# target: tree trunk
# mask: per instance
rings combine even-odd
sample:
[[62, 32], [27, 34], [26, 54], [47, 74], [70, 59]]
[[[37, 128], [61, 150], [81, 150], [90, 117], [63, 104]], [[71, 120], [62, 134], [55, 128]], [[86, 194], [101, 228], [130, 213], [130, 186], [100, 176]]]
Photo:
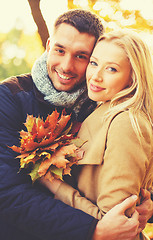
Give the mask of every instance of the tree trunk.
[[41, 12], [40, 5], [40, 0], [28, 0], [31, 10], [31, 13], [36, 24], [38, 29], [38, 32], [40, 36], [42, 43], [43, 47], [46, 48], [46, 43], [49, 36], [49, 34], [47, 26], [45, 21]]

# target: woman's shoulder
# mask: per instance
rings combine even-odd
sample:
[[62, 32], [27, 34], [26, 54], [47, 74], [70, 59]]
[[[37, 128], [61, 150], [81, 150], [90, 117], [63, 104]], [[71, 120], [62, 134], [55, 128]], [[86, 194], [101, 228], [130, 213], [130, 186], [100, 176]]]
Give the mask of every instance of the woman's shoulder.
[[131, 125], [132, 120], [135, 119], [140, 126], [141, 127], [147, 127], [147, 126], [151, 128], [151, 125], [147, 117], [143, 111], [139, 111], [135, 114], [131, 114], [133, 113], [129, 110], [125, 110], [127, 111], [121, 111], [115, 114], [114, 115], [112, 118], [112, 122], [118, 123], [123, 124], [124, 127], [125, 123], [129, 125]]
[[132, 114], [129, 110], [126, 111], [124, 111], [120, 112], [113, 117], [110, 126], [110, 130], [115, 129], [116, 134], [120, 132], [124, 132], [127, 134], [133, 133], [132, 134], [132, 135], [136, 133], [138, 128], [139, 131], [140, 129], [141, 134], [146, 138], [149, 138], [151, 142], [153, 137], [153, 129], [149, 121], [144, 113], [145, 112], [140, 111], [139, 110], [134, 118]]

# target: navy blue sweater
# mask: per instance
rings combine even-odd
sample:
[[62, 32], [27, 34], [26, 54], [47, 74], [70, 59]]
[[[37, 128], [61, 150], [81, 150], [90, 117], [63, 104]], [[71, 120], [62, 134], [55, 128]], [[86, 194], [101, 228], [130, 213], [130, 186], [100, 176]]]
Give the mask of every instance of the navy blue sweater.
[[[36, 116], [40, 116], [44, 118], [53, 111], [55, 107], [44, 101], [42, 94], [35, 88], [30, 74], [10, 78], [4, 81], [0, 85], [0, 239], [3, 240], [65, 240], [78, 240], [91, 239], [97, 220], [82, 211], [72, 208], [59, 201], [54, 199], [52, 194], [46, 189], [38, 184], [33, 185], [29, 176], [23, 171], [18, 173], [19, 167], [19, 161], [15, 159], [16, 153], [11, 150], [8, 146], [19, 145], [19, 131], [24, 128], [23, 124], [26, 120], [27, 114]], [[90, 102], [85, 104], [80, 112], [80, 122], [86, 117], [84, 109], [87, 109]], [[57, 110], [61, 111], [62, 109], [58, 108]]]

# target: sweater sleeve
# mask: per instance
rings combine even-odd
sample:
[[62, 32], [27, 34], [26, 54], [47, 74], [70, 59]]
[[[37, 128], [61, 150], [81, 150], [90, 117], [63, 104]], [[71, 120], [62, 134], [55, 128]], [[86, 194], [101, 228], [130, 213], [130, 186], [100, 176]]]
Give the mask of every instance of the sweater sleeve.
[[55, 198], [62, 201], [63, 202], [68, 205], [77, 209], [79, 209], [89, 214], [99, 220], [101, 219], [104, 214], [102, 214], [99, 208], [99, 207], [94, 204], [89, 200], [83, 196], [81, 195], [79, 191], [72, 187], [68, 184], [64, 182], [62, 182], [55, 195]]
[[[29, 234], [33, 237], [27, 239], [35, 239], [51, 240], [63, 240], [78, 239], [82, 240], [91, 238], [93, 233], [89, 230], [94, 228], [97, 222], [93, 217], [81, 211], [75, 209], [53, 198], [51, 194], [42, 189], [38, 186], [33, 185], [29, 176], [23, 172], [18, 172], [19, 168], [19, 163], [17, 159], [15, 159], [15, 154], [8, 146], [16, 145], [19, 144], [19, 135], [18, 131], [21, 130], [23, 110], [20, 100], [22, 96], [22, 102], [29, 102], [29, 97], [28, 93], [24, 94], [24, 92], [14, 96], [5, 85], [0, 85], [0, 180], [0, 219], [4, 221], [4, 223], [17, 228], [16, 235], [18, 230]], [[1, 234], [3, 235], [2, 231], [5, 229], [1, 229]], [[5, 232], [3, 236], [7, 236]]]

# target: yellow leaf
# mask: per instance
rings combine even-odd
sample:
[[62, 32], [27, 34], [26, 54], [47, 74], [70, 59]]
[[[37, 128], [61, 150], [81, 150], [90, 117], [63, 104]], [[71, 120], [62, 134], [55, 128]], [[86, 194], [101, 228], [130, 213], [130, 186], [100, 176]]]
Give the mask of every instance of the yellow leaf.
[[55, 175], [59, 177], [59, 179], [63, 180], [61, 179], [64, 179], [62, 177], [63, 173], [63, 169], [61, 167], [60, 169], [55, 166], [52, 165], [50, 168], [50, 171], [55, 174]]
[[40, 179], [39, 173], [38, 175], [38, 171], [40, 164], [41, 163], [36, 163], [34, 166], [33, 170], [29, 173], [30, 176], [32, 180], [32, 182], [36, 181], [39, 177]]
[[20, 163], [20, 167], [23, 168], [24, 168], [24, 166], [31, 162], [35, 162], [38, 158], [35, 154], [30, 154], [29, 156], [25, 158], [21, 158]]

